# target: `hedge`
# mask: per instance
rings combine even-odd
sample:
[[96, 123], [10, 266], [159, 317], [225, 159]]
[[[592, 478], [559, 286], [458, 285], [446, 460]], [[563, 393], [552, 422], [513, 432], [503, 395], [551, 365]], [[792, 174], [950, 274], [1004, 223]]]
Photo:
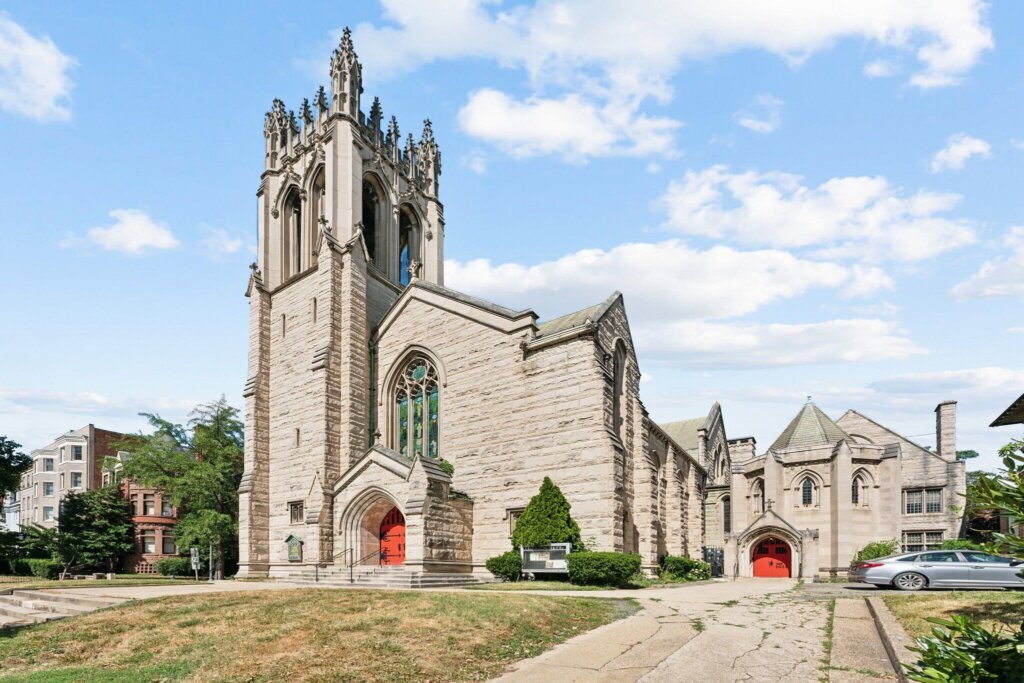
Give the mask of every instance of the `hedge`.
[[869, 543], [857, 552], [853, 561], [862, 561], [885, 557], [898, 553], [899, 549], [899, 543], [896, 539], [889, 540], [877, 541]]
[[26, 559], [20, 558], [0, 558], [0, 575], [6, 575], [27, 576], [32, 574], [31, 569]]
[[44, 579], [57, 579], [60, 574], [62, 565], [59, 561], [48, 559], [24, 559], [32, 576]]
[[191, 557], [173, 557], [169, 558], [163, 558], [154, 562], [154, 568], [159, 575], [166, 576], [194, 576], [195, 572], [191, 567]]
[[519, 552], [512, 550], [501, 555], [486, 559], [485, 566], [495, 577], [508, 581], [518, 581], [522, 572], [522, 559]]
[[571, 583], [579, 585], [596, 585], [625, 587], [633, 576], [639, 572], [642, 558], [637, 554], [628, 554], [613, 552], [595, 552], [585, 551], [571, 553], [566, 556], [569, 579]]
[[711, 568], [708, 563], [687, 557], [666, 555], [662, 561], [661, 565], [663, 578], [673, 578], [688, 581], [708, 580], [711, 575]]

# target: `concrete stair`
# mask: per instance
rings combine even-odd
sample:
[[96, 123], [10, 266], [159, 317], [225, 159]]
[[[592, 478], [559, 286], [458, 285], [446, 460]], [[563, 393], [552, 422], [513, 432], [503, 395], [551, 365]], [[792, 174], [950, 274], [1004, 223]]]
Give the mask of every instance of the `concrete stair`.
[[313, 567], [306, 567], [281, 578], [287, 582], [317, 587], [351, 587], [407, 589], [411, 588], [454, 587], [485, 583], [487, 579], [473, 574], [457, 573], [428, 573], [407, 571], [405, 567], [357, 567], [351, 574], [348, 568], [331, 567], [320, 568], [318, 573]]
[[18, 627], [47, 622], [67, 617], [88, 613], [98, 609], [120, 604], [120, 600], [46, 591], [14, 590], [10, 594], [0, 595], [0, 628]]

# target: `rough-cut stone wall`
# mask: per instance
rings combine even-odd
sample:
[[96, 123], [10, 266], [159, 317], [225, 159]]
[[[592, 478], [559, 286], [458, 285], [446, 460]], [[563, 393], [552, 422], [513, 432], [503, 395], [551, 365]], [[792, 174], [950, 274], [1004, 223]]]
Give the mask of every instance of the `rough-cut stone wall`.
[[430, 500], [424, 510], [424, 564], [461, 564], [469, 568], [472, 559], [473, 517], [473, 501], [459, 497], [449, 497], [447, 491], [442, 491], [440, 485], [432, 485]]

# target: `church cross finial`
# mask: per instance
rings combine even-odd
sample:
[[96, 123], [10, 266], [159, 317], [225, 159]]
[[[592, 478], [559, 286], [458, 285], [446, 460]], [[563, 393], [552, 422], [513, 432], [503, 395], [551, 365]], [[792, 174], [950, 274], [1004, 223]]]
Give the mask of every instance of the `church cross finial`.
[[773, 507], [775, 501], [772, 499], [767, 499], [765, 503], [766, 509], [766, 511], [771, 511]]

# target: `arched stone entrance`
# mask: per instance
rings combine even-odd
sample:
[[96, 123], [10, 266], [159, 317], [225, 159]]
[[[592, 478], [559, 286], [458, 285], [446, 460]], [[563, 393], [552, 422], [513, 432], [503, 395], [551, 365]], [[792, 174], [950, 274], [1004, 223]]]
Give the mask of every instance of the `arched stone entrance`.
[[357, 566], [392, 565], [403, 565], [406, 559], [406, 522], [403, 512], [392, 495], [382, 489], [374, 487], [364, 491], [348, 505], [341, 517], [340, 530], [344, 547], [339, 560], [345, 565], [353, 564]]
[[788, 578], [792, 576], [792, 562], [793, 554], [790, 545], [784, 540], [776, 536], [767, 536], [755, 544], [752, 549], [752, 573], [754, 577], [775, 578]]

